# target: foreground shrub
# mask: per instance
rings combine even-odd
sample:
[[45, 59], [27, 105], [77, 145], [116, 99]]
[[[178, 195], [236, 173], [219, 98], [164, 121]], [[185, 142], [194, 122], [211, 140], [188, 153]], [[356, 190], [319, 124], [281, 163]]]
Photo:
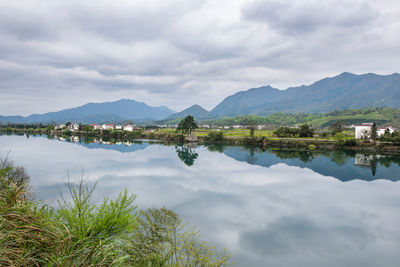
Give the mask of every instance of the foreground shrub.
[[126, 190], [113, 200], [105, 198], [102, 204], [98, 206], [92, 202], [92, 195], [96, 185], [90, 186], [81, 179], [77, 184], [68, 183], [67, 187], [69, 195], [61, 197], [58, 210], [53, 209], [31, 199], [28, 188], [29, 178], [24, 169], [16, 166], [6, 158], [0, 160], [0, 266], [222, 266], [228, 264], [229, 256], [225, 251], [217, 255], [214, 248], [199, 240], [199, 233], [184, 226], [176, 214], [164, 208], [137, 212], [133, 203], [136, 195], [128, 195]]

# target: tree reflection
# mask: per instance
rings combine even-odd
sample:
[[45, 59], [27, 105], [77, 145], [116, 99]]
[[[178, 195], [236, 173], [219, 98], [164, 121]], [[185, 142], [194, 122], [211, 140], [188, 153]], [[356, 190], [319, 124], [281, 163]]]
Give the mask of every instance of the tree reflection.
[[224, 146], [222, 144], [214, 143], [210, 143], [212, 144], [207, 144], [205, 145], [209, 151], [213, 152], [217, 152], [222, 153], [224, 150]]
[[375, 176], [378, 162], [378, 158], [374, 155], [370, 163], [370, 165], [371, 171], [373, 176]]
[[311, 162], [314, 157], [314, 155], [312, 152], [308, 151], [299, 151], [281, 150], [277, 150], [279, 151], [274, 151], [275, 155], [279, 157], [281, 159], [295, 159], [297, 158], [306, 163]]
[[178, 156], [181, 160], [181, 161], [185, 163], [186, 165], [191, 166], [194, 164], [195, 159], [199, 158], [198, 157], [198, 153], [195, 152], [195, 150], [187, 146], [183, 145], [181, 146], [175, 146], [176, 151]]
[[347, 157], [347, 155], [342, 151], [333, 151], [331, 154], [331, 160], [337, 164], [340, 165], [344, 165], [346, 161]]

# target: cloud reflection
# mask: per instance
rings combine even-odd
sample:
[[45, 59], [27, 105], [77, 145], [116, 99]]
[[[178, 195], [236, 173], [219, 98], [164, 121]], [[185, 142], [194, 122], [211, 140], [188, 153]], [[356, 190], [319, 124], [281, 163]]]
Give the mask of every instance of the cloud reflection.
[[[46, 200], [55, 199], [66, 178], [65, 169], [79, 175], [83, 166], [87, 175], [98, 182], [95, 197], [98, 201], [104, 196], [114, 197], [125, 188], [130, 192], [137, 194], [136, 204], [141, 208], [165, 206], [175, 211], [187, 222], [198, 227], [202, 234], [202, 238], [221, 247], [226, 247], [234, 256], [233, 261], [240, 266], [398, 266], [400, 262], [397, 256], [400, 248], [400, 230], [397, 223], [400, 219], [399, 205], [400, 201], [400, 183], [383, 180], [371, 182], [355, 180], [344, 183], [332, 177], [326, 177], [306, 167], [288, 166], [297, 160], [265, 161], [267, 156], [276, 159], [274, 154], [254, 152], [257, 160], [249, 163], [245, 160], [249, 155], [247, 150], [228, 149], [222, 153], [209, 151], [204, 147], [196, 147], [197, 158], [192, 166], [187, 165], [178, 158], [175, 147], [155, 144], [127, 153], [112, 150], [92, 149], [70, 143], [33, 137], [28, 139], [16, 136], [0, 136], [0, 153], [12, 149], [12, 156], [17, 163], [25, 166], [32, 177], [32, 184], [39, 197]], [[320, 164], [332, 162], [329, 157], [324, 157]], [[260, 162], [271, 163], [264, 168]], [[237, 159], [231, 155], [242, 155]]]

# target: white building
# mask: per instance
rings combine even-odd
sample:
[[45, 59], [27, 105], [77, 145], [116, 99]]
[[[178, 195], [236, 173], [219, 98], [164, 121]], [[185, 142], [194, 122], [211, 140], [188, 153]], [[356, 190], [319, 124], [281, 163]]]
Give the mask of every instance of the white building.
[[78, 131], [79, 129], [79, 124], [73, 123], [69, 125], [68, 128], [70, 131]]
[[103, 124], [102, 126], [101, 124], [101, 129], [106, 130], [110, 130], [114, 129], [114, 124]]
[[356, 139], [369, 138], [370, 136], [373, 124], [374, 123], [363, 123], [359, 125], [355, 125], [355, 137]]
[[117, 130], [122, 130], [123, 126], [121, 125], [116, 125], [115, 128]]
[[54, 129], [57, 130], [66, 128], [66, 125], [64, 124], [58, 124], [56, 125], [55, 125]]
[[391, 134], [392, 133], [397, 130], [395, 129], [397, 128], [395, 128], [391, 126], [386, 126], [388, 127], [380, 127], [377, 131], [377, 135], [380, 136], [384, 135], [384, 134], [386, 130], [387, 128]]
[[133, 131], [134, 129], [133, 125], [129, 124], [127, 124], [123, 126], [123, 130], [128, 131]]
[[[366, 138], [370, 138], [371, 133], [372, 129], [373, 123], [363, 123], [360, 125], [355, 125], [355, 138], [357, 139]], [[397, 129], [391, 126], [387, 126], [385, 127], [381, 127], [378, 129], [377, 130], [377, 136], [379, 137], [383, 135], [385, 133], [386, 129], [389, 129], [390, 133], [393, 133]]]
[[101, 126], [96, 124], [92, 124], [91, 126], [92, 126], [94, 130], [100, 130], [101, 128]]

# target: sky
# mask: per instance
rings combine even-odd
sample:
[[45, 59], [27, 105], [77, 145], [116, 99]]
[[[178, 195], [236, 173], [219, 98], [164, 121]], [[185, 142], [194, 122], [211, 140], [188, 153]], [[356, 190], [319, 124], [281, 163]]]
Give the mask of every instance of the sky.
[[42, 113], [80, 106], [89, 102], [106, 102], [126, 98], [142, 101], [153, 106], [165, 105], [178, 112], [196, 103], [210, 110], [227, 96], [249, 88], [270, 85], [279, 89], [312, 83], [325, 77], [332, 77], [346, 71], [358, 74], [364, 73], [391, 74], [400, 71], [400, 2], [396, 0], [287, 0], [253, 0], [222, 0], [216, 1], [180, 0], [115, 0], [111, 1], [97, 0], [30, 0], [0, 0], [0, 115], [29, 115], [33, 113]]

